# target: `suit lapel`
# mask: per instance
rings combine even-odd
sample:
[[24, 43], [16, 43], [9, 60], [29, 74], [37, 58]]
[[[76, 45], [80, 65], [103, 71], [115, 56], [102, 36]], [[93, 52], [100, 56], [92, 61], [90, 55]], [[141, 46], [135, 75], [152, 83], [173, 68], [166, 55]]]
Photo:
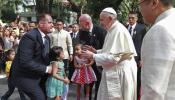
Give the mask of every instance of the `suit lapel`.
[[37, 39], [41, 46], [41, 50], [42, 56], [44, 59], [45, 60], [44, 47], [44, 45], [41, 34], [38, 29], [37, 30], [36, 35], [37, 33]]

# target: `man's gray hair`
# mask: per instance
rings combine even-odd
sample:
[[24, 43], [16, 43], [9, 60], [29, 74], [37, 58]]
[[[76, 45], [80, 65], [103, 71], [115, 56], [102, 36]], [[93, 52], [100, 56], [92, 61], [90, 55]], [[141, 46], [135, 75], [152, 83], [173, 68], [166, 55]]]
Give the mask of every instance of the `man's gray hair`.
[[80, 16], [87, 20], [91, 22], [92, 22], [91, 16], [88, 14], [83, 14]]

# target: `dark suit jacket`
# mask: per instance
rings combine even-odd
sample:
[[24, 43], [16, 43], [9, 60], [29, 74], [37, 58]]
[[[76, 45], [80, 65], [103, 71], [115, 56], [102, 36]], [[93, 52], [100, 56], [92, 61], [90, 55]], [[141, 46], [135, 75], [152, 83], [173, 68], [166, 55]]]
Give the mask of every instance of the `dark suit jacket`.
[[73, 33], [74, 32], [70, 33], [71, 39], [72, 37], [72, 43], [74, 47], [75, 45], [76, 44], [79, 42], [79, 31], [74, 39], [73, 34]]
[[146, 33], [146, 29], [144, 25], [143, 24], [139, 24], [137, 23], [135, 28], [133, 32], [134, 32], [132, 37], [135, 48], [138, 56], [136, 57], [135, 58], [135, 59], [138, 64], [138, 60], [139, 62], [141, 58], [140, 59], [141, 55], [141, 47], [143, 39]]
[[94, 47], [96, 49], [101, 49], [103, 46], [104, 41], [106, 33], [106, 31], [101, 28], [97, 26], [94, 26], [92, 30], [92, 33], [85, 31], [80, 30], [79, 35], [79, 42], [86, 45], [90, 45]]
[[14, 79], [20, 77], [24, 77], [34, 79], [39, 79], [44, 75], [46, 70], [46, 67], [49, 63], [49, 57], [44, 55], [44, 48], [43, 41], [41, 35], [38, 30], [39, 29], [34, 29], [24, 35], [21, 40], [19, 44], [18, 50], [13, 62], [12, 65], [11, 72], [12, 70], [12, 76], [15, 76]]

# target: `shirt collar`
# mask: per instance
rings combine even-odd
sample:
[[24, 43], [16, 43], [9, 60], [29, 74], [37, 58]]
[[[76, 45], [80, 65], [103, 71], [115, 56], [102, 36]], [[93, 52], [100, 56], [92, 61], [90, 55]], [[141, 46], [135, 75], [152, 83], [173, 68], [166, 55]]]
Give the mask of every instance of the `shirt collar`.
[[38, 28], [39, 31], [43, 39], [46, 35], [44, 34], [46, 33], [44, 33]]
[[132, 27], [132, 29], [135, 29], [136, 26], [136, 22], [135, 24], [131, 26], [130, 24], [128, 28]]
[[93, 28], [93, 24], [92, 24], [90, 29], [89, 32], [92, 33]]
[[156, 23], [165, 18], [171, 14], [175, 12], [175, 8], [171, 8], [167, 10], [160, 14], [156, 19], [155, 23]]

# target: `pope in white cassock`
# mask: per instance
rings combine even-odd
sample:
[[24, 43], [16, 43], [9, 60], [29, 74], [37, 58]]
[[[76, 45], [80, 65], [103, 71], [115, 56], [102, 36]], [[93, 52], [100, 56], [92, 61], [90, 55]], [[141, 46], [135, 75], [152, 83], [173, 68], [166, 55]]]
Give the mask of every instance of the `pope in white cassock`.
[[[107, 33], [102, 50], [96, 50], [87, 46], [85, 48], [89, 50], [84, 51], [83, 55], [86, 57], [93, 58], [98, 66], [102, 66], [103, 68], [102, 77], [100, 85], [98, 92], [97, 100], [136, 100], [136, 92], [137, 78], [136, 80], [137, 74], [137, 68], [136, 63], [133, 57], [137, 55], [134, 47], [132, 39], [127, 29], [118, 21], [117, 20], [117, 16], [116, 11], [112, 8], [108, 7], [103, 10], [102, 11], [100, 15], [100, 23], [102, 26], [107, 32]], [[96, 53], [89, 52], [92, 51]]]

